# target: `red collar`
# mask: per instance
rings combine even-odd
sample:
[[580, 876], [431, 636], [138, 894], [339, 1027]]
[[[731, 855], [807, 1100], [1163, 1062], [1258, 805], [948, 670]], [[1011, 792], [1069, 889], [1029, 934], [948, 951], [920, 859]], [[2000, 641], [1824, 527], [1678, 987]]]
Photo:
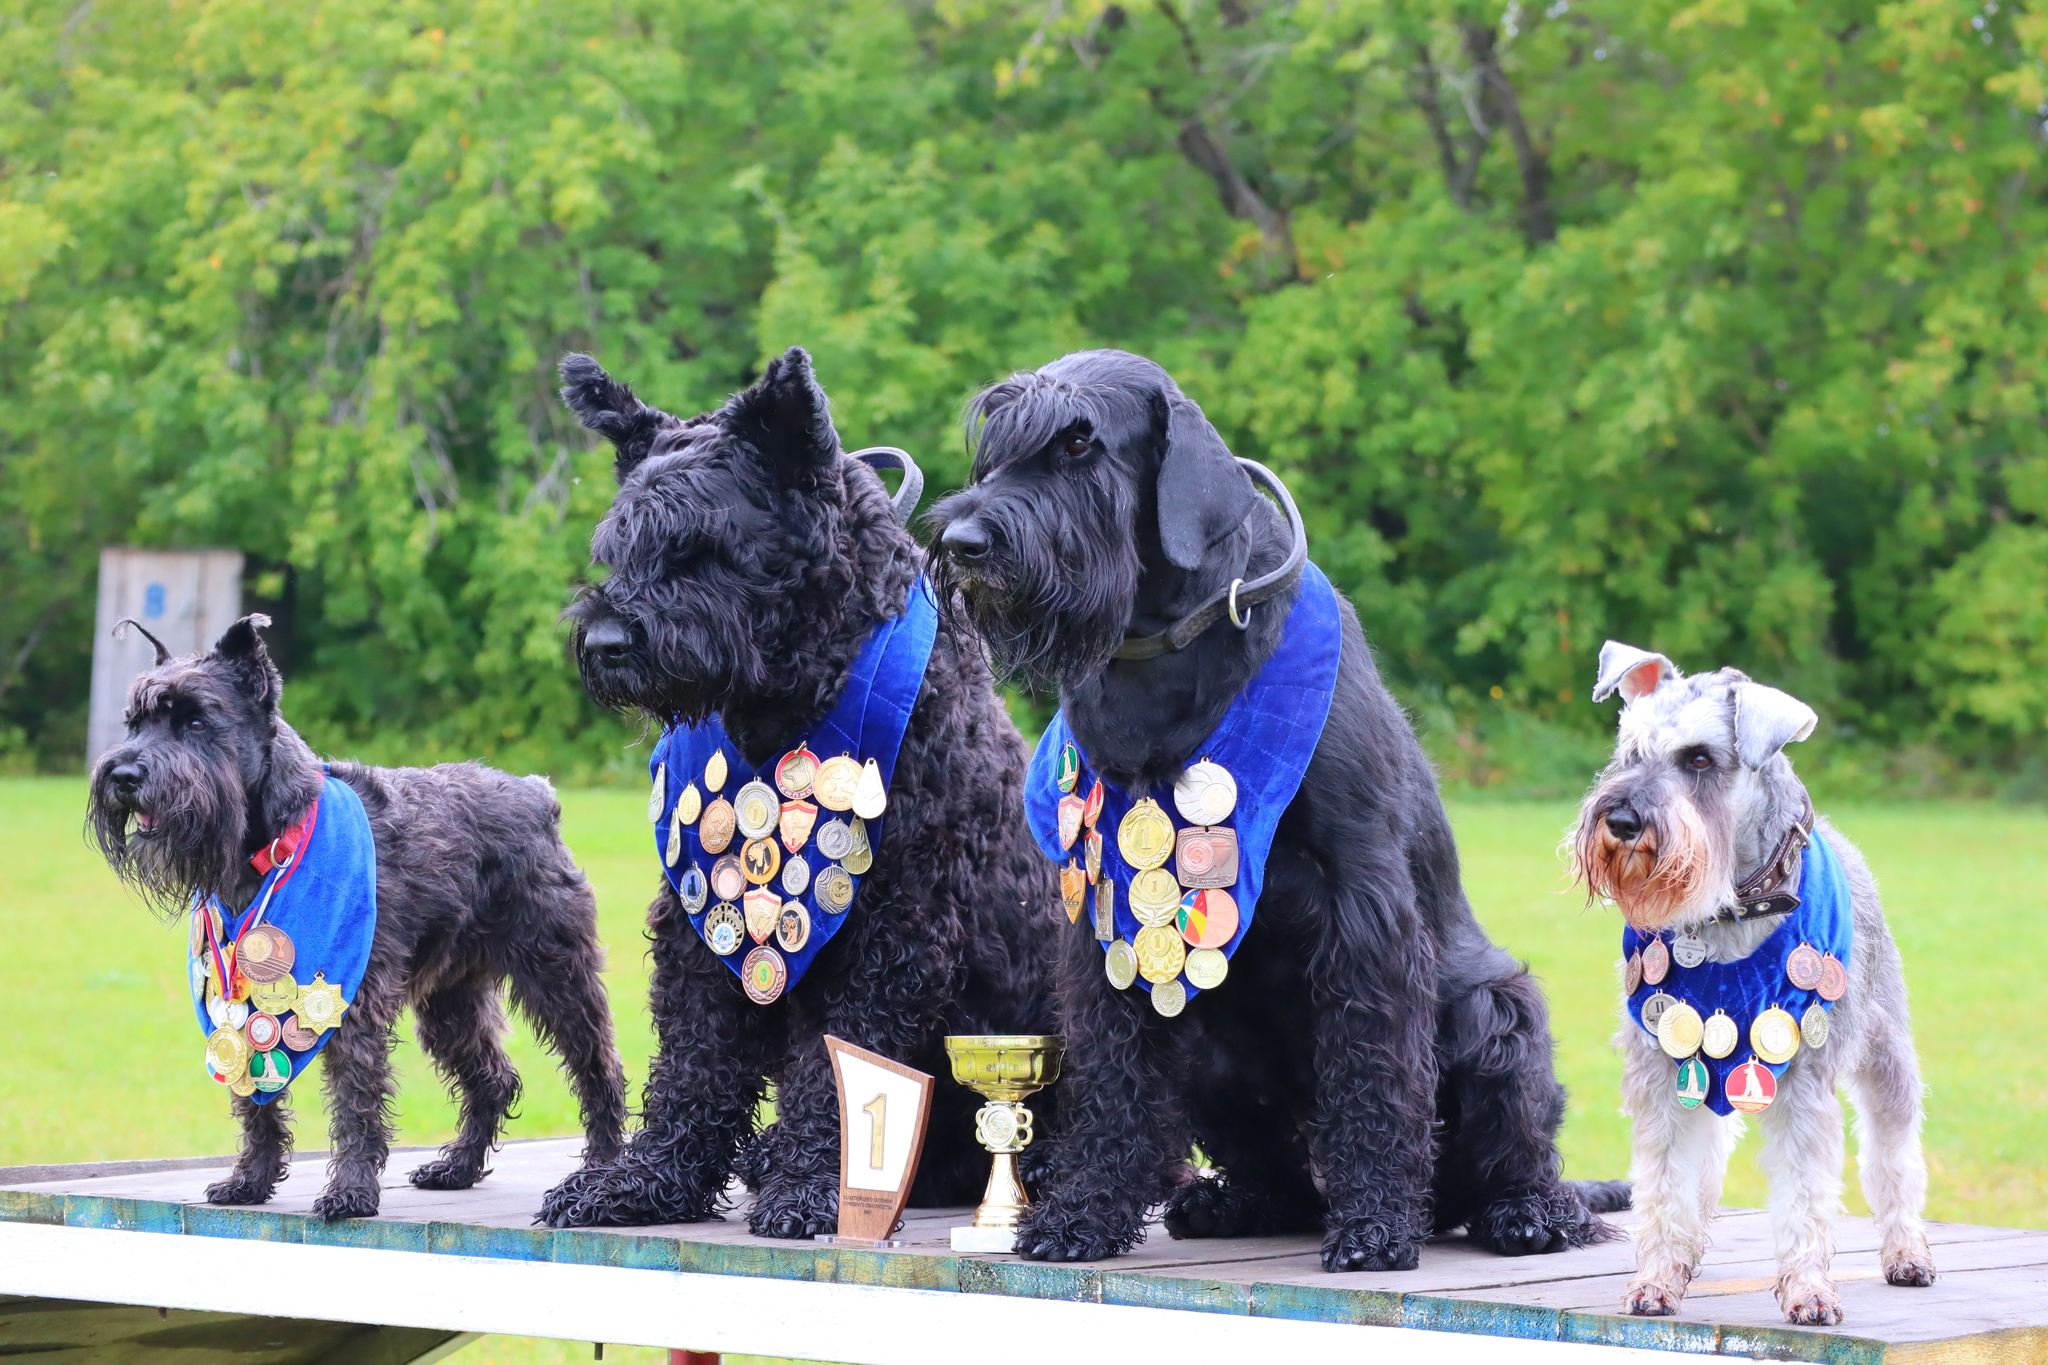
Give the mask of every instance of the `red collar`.
[[276, 867], [287, 866], [293, 861], [310, 834], [317, 806], [317, 800], [301, 817], [276, 838], [259, 850], [248, 861], [261, 874], [266, 875]]

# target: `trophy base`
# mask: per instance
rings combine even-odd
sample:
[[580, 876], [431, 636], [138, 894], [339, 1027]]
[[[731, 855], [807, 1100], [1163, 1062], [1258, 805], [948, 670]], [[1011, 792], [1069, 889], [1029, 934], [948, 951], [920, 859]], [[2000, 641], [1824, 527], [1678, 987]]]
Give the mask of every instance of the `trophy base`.
[[899, 1249], [907, 1247], [911, 1244], [905, 1240], [873, 1239], [832, 1234], [819, 1234], [810, 1239], [821, 1245], [833, 1245], [854, 1247], [866, 1249]]
[[969, 1226], [951, 1228], [951, 1248], [954, 1252], [1007, 1254], [1015, 1251], [1016, 1227], [987, 1227]]

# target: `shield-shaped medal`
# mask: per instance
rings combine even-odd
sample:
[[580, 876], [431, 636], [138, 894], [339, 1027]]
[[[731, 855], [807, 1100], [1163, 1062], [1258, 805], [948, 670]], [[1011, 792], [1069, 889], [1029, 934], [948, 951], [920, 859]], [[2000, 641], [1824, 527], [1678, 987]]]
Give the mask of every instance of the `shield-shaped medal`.
[[758, 887], [746, 891], [742, 899], [745, 922], [748, 934], [756, 944], [764, 943], [776, 931], [782, 900], [776, 893], [764, 887]]
[[818, 817], [819, 809], [813, 802], [800, 799], [783, 801], [780, 809], [779, 829], [783, 845], [792, 855], [801, 850], [810, 838]]

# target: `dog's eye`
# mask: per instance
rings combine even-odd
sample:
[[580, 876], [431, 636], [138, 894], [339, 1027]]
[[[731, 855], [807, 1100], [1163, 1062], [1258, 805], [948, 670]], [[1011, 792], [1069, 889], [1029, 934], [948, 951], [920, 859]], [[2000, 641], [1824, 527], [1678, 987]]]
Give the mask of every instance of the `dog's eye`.
[[1093, 445], [1092, 438], [1086, 435], [1076, 434], [1067, 440], [1062, 449], [1064, 454], [1070, 457], [1079, 457], [1088, 453]]
[[1681, 761], [1682, 765], [1696, 772], [1709, 770], [1714, 766], [1713, 760], [1710, 754], [1702, 750], [1693, 750], [1682, 756]]
[[188, 731], [202, 731], [207, 727], [204, 718], [194, 716], [187, 721], [184, 728]]

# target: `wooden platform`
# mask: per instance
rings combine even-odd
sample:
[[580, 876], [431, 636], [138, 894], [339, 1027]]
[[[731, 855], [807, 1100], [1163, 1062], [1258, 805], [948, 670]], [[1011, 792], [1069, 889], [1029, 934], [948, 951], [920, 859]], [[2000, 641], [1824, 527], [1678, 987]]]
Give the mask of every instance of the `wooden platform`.
[[[1941, 1281], [1929, 1290], [1894, 1289], [1882, 1281], [1867, 1220], [1842, 1222], [1836, 1268], [1848, 1319], [1838, 1330], [1792, 1329], [1773, 1301], [1770, 1238], [1762, 1211], [1728, 1210], [1715, 1227], [1715, 1246], [1679, 1319], [1638, 1319], [1616, 1313], [1633, 1258], [1627, 1242], [1550, 1256], [1502, 1259], [1450, 1237], [1429, 1245], [1418, 1272], [1326, 1274], [1310, 1238], [1174, 1241], [1158, 1231], [1131, 1255], [1098, 1264], [1052, 1265], [950, 1253], [947, 1233], [968, 1211], [912, 1210], [903, 1251], [871, 1251], [752, 1238], [738, 1216], [723, 1222], [630, 1230], [547, 1231], [531, 1224], [542, 1190], [572, 1167], [575, 1141], [513, 1143], [498, 1154], [493, 1174], [471, 1192], [416, 1192], [402, 1177], [419, 1156], [395, 1155], [380, 1218], [329, 1224], [307, 1216], [325, 1168], [307, 1157], [264, 1209], [214, 1208], [199, 1201], [218, 1164], [0, 1169], [0, 1292], [148, 1304], [183, 1294], [179, 1307], [220, 1309], [193, 1263], [275, 1284], [262, 1265], [277, 1264], [299, 1281], [280, 1312], [465, 1331], [497, 1331], [708, 1349], [807, 1355], [852, 1361], [962, 1360], [960, 1334], [983, 1333], [990, 1355], [1021, 1362], [1061, 1357], [1019, 1343], [1049, 1333], [1104, 1347], [1079, 1359], [1128, 1354], [1113, 1342], [1196, 1342], [1214, 1350], [1169, 1347], [1177, 1357], [1240, 1358], [1254, 1340], [1293, 1360], [1389, 1355], [1498, 1361], [1502, 1353], [1620, 1360], [1636, 1349], [1865, 1365], [2048, 1365], [2048, 1233], [1939, 1223], [1931, 1230]], [[335, 1314], [319, 1288], [343, 1270], [373, 1266], [353, 1311]], [[896, 1313], [903, 1349], [871, 1336], [853, 1319], [870, 1312]], [[914, 1293], [806, 1298], [797, 1284]], [[631, 1306], [658, 1299], [668, 1306], [641, 1325]], [[254, 1245], [236, 1249], [171, 1239], [229, 1239]], [[444, 1306], [441, 1295], [506, 1301]], [[241, 1298], [242, 1311], [264, 1311], [258, 1293]], [[93, 1284], [59, 1283], [94, 1266]], [[616, 1290], [610, 1318], [592, 1316]]]

